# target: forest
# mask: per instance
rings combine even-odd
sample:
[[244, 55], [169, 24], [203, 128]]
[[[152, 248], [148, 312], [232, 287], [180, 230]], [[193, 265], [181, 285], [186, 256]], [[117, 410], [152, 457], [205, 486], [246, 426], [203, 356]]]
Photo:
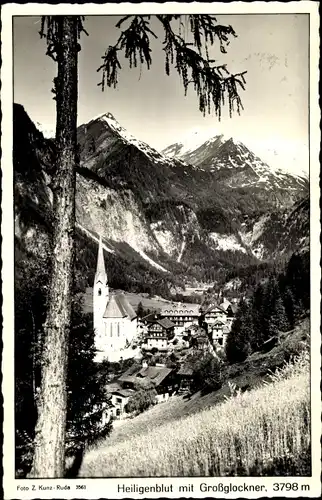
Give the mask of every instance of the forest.
[[278, 342], [278, 332], [286, 332], [293, 329], [297, 320], [309, 313], [310, 305], [310, 261], [309, 252], [293, 254], [283, 272], [271, 272], [269, 277], [259, 282], [249, 295], [241, 300], [230, 332], [227, 339], [226, 350], [227, 360], [231, 363], [243, 361], [253, 352], [263, 349], [271, 349], [274, 344]]

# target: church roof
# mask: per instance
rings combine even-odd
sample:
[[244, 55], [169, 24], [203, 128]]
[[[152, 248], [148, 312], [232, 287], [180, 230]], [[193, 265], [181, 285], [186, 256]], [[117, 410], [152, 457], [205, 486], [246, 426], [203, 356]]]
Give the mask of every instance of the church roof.
[[95, 277], [95, 283], [99, 282], [99, 281], [104, 285], [106, 285], [107, 281], [107, 274], [106, 274], [104, 258], [103, 252], [102, 241], [101, 237], [100, 236], [99, 243], [98, 256], [97, 261], [97, 265]]
[[106, 318], [120, 318], [129, 317], [130, 320], [133, 320], [136, 316], [136, 314], [132, 307], [126, 298], [124, 294], [119, 294], [117, 295], [111, 295], [109, 302], [107, 304], [103, 317]]

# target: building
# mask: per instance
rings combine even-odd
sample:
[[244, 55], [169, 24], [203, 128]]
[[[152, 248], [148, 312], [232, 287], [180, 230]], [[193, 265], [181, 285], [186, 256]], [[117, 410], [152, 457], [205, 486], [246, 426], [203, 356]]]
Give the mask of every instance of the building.
[[226, 325], [226, 322], [220, 318], [219, 318], [210, 326], [211, 332], [211, 337], [213, 345], [216, 346], [224, 347], [226, 339], [228, 332]]
[[143, 363], [142, 367], [137, 368], [134, 372], [131, 368], [128, 370], [118, 379], [120, 384], [127, 389], [136, 389], [142, 387], [152, 387], [157, 391], [156, 400], [157, 403], [167, 401], [169, 397], [177, 387], [177, 380], [175, 376], [174, 370], [171, 369], [162, 364], [157, 364], [154, 366], [149, 366], [145, 363]]
[[186, 328], [191, 325], [198, 325], [200, 316], [200, 306], [197, 304], [192, 304], [174, 303], [163, 306], [160, 312], [160, 318], [166, 318], [171, 321], [174, 325], [174, 332], [176, 336], [182, 335]]
[[227, 311], [221, 306], [214, 304], [210, 306], [204, 311], [203, 316], [204, 322], [207, 324], [208, 328], [218, 321], [218, 319], [225, 321], [228, 315]]
[[94, 282], [93, 293], [93, 319], [95, 335], [95, 345], [97, 352], [96, 360], [99, 361], [109, 357], [109, 353], [119, 352], [126, 348], [136, 335], [137, 327], [137, 317], [135, 312], [129, 303], [124, 294], [110, 294], [104, 260], [102, 242], [100, 237], [99, 244], [97, 266]]
[[159, 350], [167, 350], [168, 346], [168, 341], [174, 337], [174, 331], [175, 325], [167, 318], [160, 318], [155, 314], [151, 314], [141, 319], [141, 321], [146, 327], [145, 339], [146, 349], [150, 350], [156, 348]]
[[230, 317], [234, 317], [236, 313], [238, 306], [238, 304], [237, 303], [233, 303], [229, 301], [226, 299], [224, 299], [224, 300], [220, 305], [221, 308], [225, 310], [229, 318]]
[[202, 316], [202, 320], [214, 347], [224, 347], [227, 339], [228, 334], [231, 329], [234, 319], [237, 308], [237, 306], [234, 302], [233, 304], [226, 299], [219, 305], [217, 304], [213, 304], [203, 311]]
[[179, 394], [186, 393], [190, 391], [193, 380], [193, 370], [190, 366], [184, 365], [183, 366], [182, 365], [177, 373], [177, 374], [179, 381]]
[[125, 409], [128, 402], [130, 398], [136, 392], [131, 389], [124, 389], [119, 383], [113, 383], [108, 385], [106, 389], [109, 397], [110, 404], [109, 413], [111, 417], [118, 418], [124, 418], [125, 413], [126, 413]]

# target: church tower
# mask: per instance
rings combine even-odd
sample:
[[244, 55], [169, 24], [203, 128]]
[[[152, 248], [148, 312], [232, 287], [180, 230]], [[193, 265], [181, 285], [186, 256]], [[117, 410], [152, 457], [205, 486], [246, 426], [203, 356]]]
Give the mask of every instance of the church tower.
[[96, 273], [95, 275], [93, 291], [93, 320], [95, 333], [95, 337], [101, 337], [104, 333], [104, 326], [103, 317], [105, 310], [107, 304], [109, 299], [109, 289], [107, 281], [107, 274], [106, 274], [101, 236], [100, 235], [99, 243], [97, 263]]

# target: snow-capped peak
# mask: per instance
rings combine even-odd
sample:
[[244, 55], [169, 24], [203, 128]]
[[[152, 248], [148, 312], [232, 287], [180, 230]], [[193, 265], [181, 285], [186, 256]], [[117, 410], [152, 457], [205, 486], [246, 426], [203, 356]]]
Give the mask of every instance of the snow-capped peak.
[[132, 144], [143, 153], [151, 160], [157, 163], [169, 163], [169, 160], [157, 151], [144, 142], [136, 138], [123, 127], [119, 123], [115, 118], [112, 113], [108, 112], [97, 116], [93, 118], [90, 122], [97, 121], [103, 122], [105, 125], [127, 143]]
[[195, 151], [199, 148], [204, 145], [209, 145], [217, 141], [223, 143], [229, 140], [233, 141], [237, 146], [238, 142], [231, 135], [223, 133], [217, 129], [206, 129], [196, 128], [185, 134], [175, 143], [169, 146], [162, 151], [162, 154], [169, 157], [182, 157], [191, 153]]

